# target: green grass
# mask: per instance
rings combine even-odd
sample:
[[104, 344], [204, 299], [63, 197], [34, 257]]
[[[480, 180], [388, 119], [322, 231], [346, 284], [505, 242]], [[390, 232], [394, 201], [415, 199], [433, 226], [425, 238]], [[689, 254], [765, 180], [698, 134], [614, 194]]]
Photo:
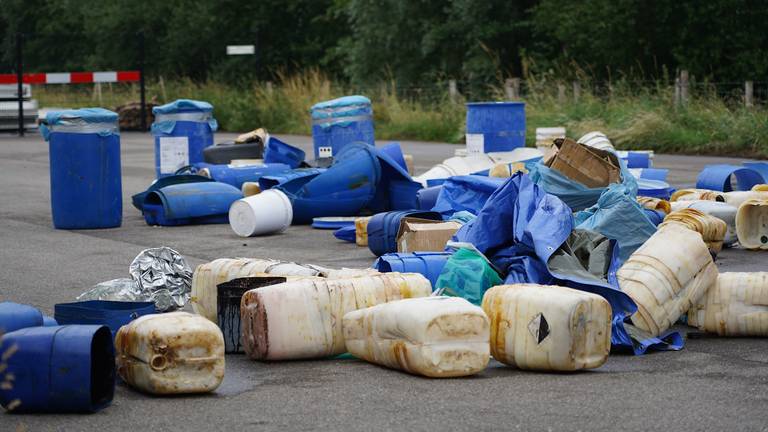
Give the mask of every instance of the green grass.
[[[671, 153], [734, 155], [749, 157], [768, 157], [768, 110], [763, 106], [747, 109], [736, 101], [724, 99], [711, 93], [694, 94], [687, 107], [674, 107], [672, 88], [659, 85], [638, 88], [620, 82], [614, 84], [611, 96], [597, 96], [584, 88], [577, 103], [569, 96], [564, 104], [558, 103], [555, 85], [535, 85], [539, 89], [526, 91], [527, 143], [533, 145], [536, 127], [565, 126], [570, 137], [577, 137], [594, 129], [608, 134], [618, 149], [648, 149]], [[168, 82], [154, 81], [148, 84], [147, 96], [162, 104], [180, 97], [211, 101], [222, 131], [248, 131], [260, 126], [277, 133], [311, 134], [309, 107], [317, 102], [355, 93], [352, 89], [327, 79], [322, 73], [313, 70], [296, 76], [279, 76], [271, 90], [262, 82], [246, 89], [213, 82], [197, 83], [186, 80]], [[465, 119], [464, 98], [451, 102], [447, 94], [427, 101], [401, 97], [392, 91], [393, 83], [386, 83], [365, 93], [373, 102], [377, 139], [407, 139], [458, 143], [462, 141]], [[72, 86], [37, 87], [33, 93], [42, 106], [73, 107], [101, 105], [110, 108], [139, 98], [137, 85], [103, 86], [100, 104], [91, 86]], [[500, 95], [492, 99], [502, 100], [501, 88], [491, 88], [491, 94]]]

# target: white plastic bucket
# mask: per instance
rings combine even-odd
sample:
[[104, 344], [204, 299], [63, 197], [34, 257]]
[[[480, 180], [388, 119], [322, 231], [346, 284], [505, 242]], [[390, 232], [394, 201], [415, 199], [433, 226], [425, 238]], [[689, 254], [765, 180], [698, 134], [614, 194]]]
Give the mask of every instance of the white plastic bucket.
[[738, 239], [741, 246], [747, 249], [759, 250], [768, 250], [768, 200], [749, 199], [739, 207], [736, 218], [736, 227]]
[[577, 142], [600, 150], [615, 152], [615, 149], [611, 142], [604, 133], [598, 131], [594, 131], [586, 134], [581, 137]]
[[763, 200], [768, 200], [768, 191], [759, 191], [753, 190], [751, 191], [736, 191], [728, 192], [721, 194], [724, 196], [725, 202], [737, 208], [742, 204], [748, 200], [754, 199]]
[[293, 215], [291, 202], [283, 192], [273, 189], [235, 201], [231, 206], [229, 212], [229, 222], [234, 232], [241, 237], [248, 237], [259, 235], [282, 232], [291, 224]]

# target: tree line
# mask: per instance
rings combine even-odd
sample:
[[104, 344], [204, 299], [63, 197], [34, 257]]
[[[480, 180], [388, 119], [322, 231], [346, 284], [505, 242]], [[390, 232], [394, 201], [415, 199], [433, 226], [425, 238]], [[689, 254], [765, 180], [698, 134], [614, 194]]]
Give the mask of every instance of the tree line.
[[[761, 0], [261, 0], [257, 2], [229, 0], [0, 0], [0, 74], [14, 71], [17, 33], [23, 34], [25, 69], [31, 72], [135, 69], [140, 62], [143, 36], [146, 74], [155, 77], [249, 82], [255, 79], [264, 80], [314, 67], [335, 78], [361, 86], [392, 79], [402, 86], [416, 86], [452, 78], [478, 87], [514, 76], [548, 74], [561, 79], [587, 78], [601, 80], [629, 77], [642, 80], [666, 78], [682, 67], [695, 76], [723, 82], [768, 79], [768, 2]], [[226, 45], [256, 45], [256, 56], [226, 56]]]

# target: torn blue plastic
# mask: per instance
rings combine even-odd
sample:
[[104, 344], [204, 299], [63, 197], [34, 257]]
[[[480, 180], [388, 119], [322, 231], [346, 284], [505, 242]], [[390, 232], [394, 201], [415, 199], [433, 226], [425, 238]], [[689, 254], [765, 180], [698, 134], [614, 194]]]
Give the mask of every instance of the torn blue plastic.
[[368, 245], [369, 249], [377, 256], [397, 251], [396, 237], [398, 233], [400, 222], [404, 217], [415, 217], [425, 219], [438, 220], [442, 219], [440, 213], [426, 211], [414, 210], [404, 210], [379, 213], [371, 217], [367, 225]]
[[474, 214], [478, 214], [485, 204], [495, 191], [505, 183], [506, 179], [501, 178], [477, 176], [455, 176], [447, 180], [443, 185], [436, 202], [432, 210], [440, 213], [445, 217], [449, 217], [459, 211], [468, 211]]
[[217, 182], [202, 182], [200, 183], [191, 183], [177, 184], [158, 189], [147, 194], [143, 205], [145, 221], [149, 225], [175, 226], [180, 225], [222, 223], [228, 223], [228, 216], [229, 208], [233, 202], [243, 197], [240, 190], [228, 184]]
[[351, 243], [355, 243], [356, 239], [356, 234], [355, 225], [349, 226], [344, 226], [335, 230], [333, 234], [337, 239]]
[[136, 302], [92, 300], [88, 301], [56, 304], [54, 308], [55, 320], [62, 325], [78, 324], [99, 325], [105, 325], [110, 329], [113, 339], [120, 327], [141, 316], [155, 313], [155, 302]]
[[205, 165], [211, 178], [215, 181], [228, 184], [238, 189], [242, 188], [243, 183], [259, 181], [262, 176], [283, 173], [291, 169], [289, 165], [282, 163], [264, 163], [266, 164], [239, 166], [235, 166], [223, 164], [207, 164]]
[[298, 148], [290, 145], [270, 135], [265, 146], [264, 153], [264, 160], [265, 164], [285, 164], [292, 168], [298, 168], [305, 159], [305, 152]]
[[727, 192], [734, 191], [733, 181], [735, 180], [736, 184], [735, 190], [740, 191], [749, 191], [752, 187], [765, 181], [759, 172], [750, 168], [740, 166], [723, 164], [707, 165], [699, 174], [697, 178], [696, 188]]
[[101, 108], [83, 108], [71, 110], [53, 111], [47, 113], [45, 124], [40, 126], [40, 131], [47, 142], [52, 132], [78, 133], [94, 133], [102, 136], [119, 135], [118, 120], [118, 114], [112, 111]]
[[423, 210], [429, 210], [433, 208], [436, 203], [443, 186], [441, 185], [420, 189], [416, 194], [416, 198], [417, 204], [416, 208]]
[[216, 181], [210, 178], [193, 174], [178, 174], [157, 179], [143, 192], [141, 192], [132, 196], [132, 203], [134, 207], [143, 212], [143, 205], [147, 194], [158, 189], [175, 184], [205, 182], [211, 182]]
[[372, 268], [382, 272], [419, 273], [428, 279], [433, 289], [442, 270], [449, 258], [454, 253], [452, 252], [424, 252], [402, 253], [389, 253], [382, 255], [373, 263]]
[[326, 127], [346, 121], [345, 119], [352, 117], [365, 116], [372, 116], [371, 102], [368, 98], [358, 95], [353, 95], [322, 102], [313, 105], [310, 110], [313, 123], [320, 124]]
[[277, 186], [283, 185], [288, 188], [293, 188], [298, 189], [318, 175], [326, 171], [326, 168], [301, 168], [263, 176], [258, 179], [259, 186], [262, 191], [270, 189]]
[[392, 210], [403, 210], [417, 208], [416, 193], [423, 187], [420, 183], [413, 181], [407, 170], [399, 143], [391, 143], [381, 148], [377, 148], [376, 152], [381, 168], [381, 178], [375, 196], [368, 206], [372, 212], [377, 213]]

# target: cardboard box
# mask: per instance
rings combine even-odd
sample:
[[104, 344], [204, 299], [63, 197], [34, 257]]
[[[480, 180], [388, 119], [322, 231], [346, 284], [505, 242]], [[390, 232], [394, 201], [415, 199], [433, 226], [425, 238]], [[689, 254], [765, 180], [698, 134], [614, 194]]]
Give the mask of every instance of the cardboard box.
[[448, 221], [448, 222], [406, 217], [401, 220], [397, 237], [398, 252], [433, 251], [443, 251], [446, 244], [462, 225], [458, 222]]
[[558, 151], [546, 162], [547, 166], [558, 171], [567, 177], [591, 188], [605, 187], [612, 183], [621, 182], [620, 163], [616, 155], [610, 152], [597, 149], [577, 143], [569, 138], [556, 139], [554, 143]]

